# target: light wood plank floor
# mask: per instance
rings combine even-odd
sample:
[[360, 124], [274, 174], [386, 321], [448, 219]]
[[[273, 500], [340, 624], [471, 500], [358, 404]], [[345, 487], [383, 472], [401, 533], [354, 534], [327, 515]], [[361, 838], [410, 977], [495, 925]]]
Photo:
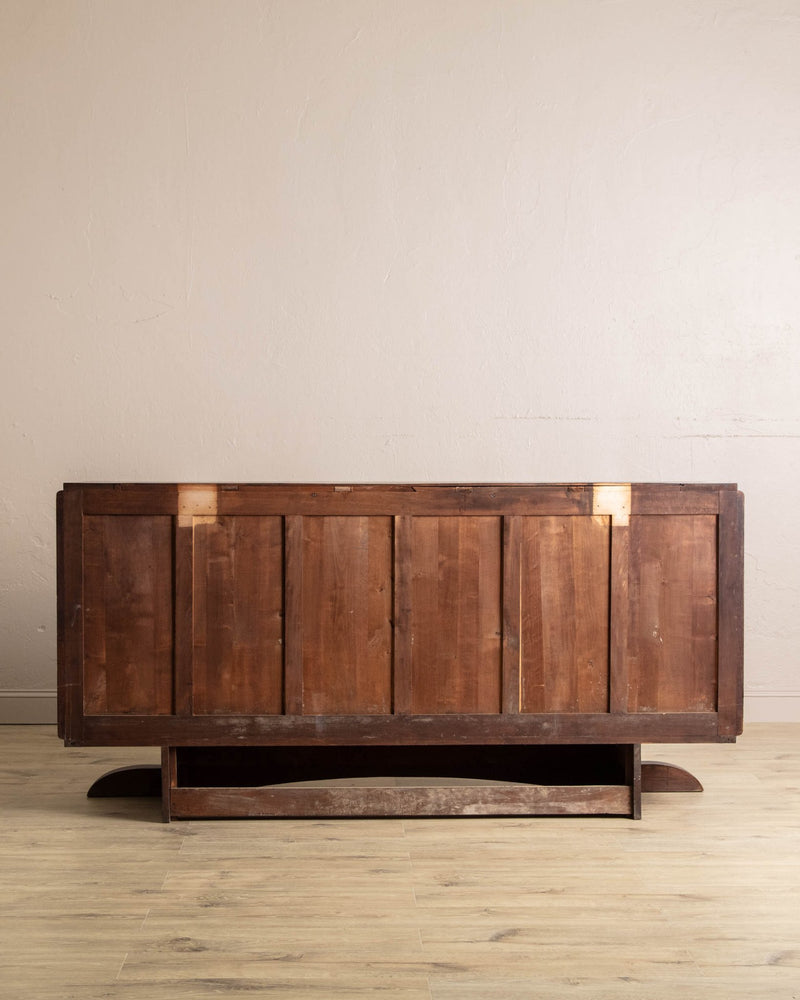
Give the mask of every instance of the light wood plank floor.
[[228, 996], [346, 1000], [373, 996], [382, 1000], [719, 1000], [800, 1000], [800, 725], [751, 725], [737, 745], [645, 748], [644, 756], [684, 765], [705, 783], [704, 794], [644, 795], [642, 822], [605, 818], [209, 821], [162, 824], [156, 800], [87, 800], [84, 793], [92, 781], [111, 767], [158, 761], [158, 751], [64, 749], [48, 727], [0, 727], [0, 845], [0, 994], [7, 1000], [158, 1000]]

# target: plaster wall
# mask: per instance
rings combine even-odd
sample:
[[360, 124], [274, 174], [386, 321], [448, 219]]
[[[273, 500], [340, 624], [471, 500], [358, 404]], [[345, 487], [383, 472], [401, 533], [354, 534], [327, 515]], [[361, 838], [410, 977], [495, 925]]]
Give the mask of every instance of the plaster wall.
[[800, 719], [800, 520], [792, 498], [800, 494], [800, 5], [788, 0], [173, 0], [1, 0], [0, 5], [0, 261], [4, 290], [0, 300], [0, 719], [50, 713], [55, 682], [55, 493], [63, 481], [736, 481], [746, 492], [746, 719]]

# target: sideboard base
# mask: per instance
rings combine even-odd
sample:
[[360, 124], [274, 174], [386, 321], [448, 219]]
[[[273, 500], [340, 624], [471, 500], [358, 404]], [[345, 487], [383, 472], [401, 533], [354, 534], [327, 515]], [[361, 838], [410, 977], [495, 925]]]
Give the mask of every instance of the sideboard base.
[[634, 744], [560, 746], [314, 747], [162, 748], [162, 766], [118, 768], [99, 778], [88, 791], [89, 797], [162, 796], [163, 820], [211, 818], [493, 816], [599, 815], [641, 818], [641, 791], [702, 791], [701, 783], [685, 769], [660, 762], [642, 762], [640, 745]]

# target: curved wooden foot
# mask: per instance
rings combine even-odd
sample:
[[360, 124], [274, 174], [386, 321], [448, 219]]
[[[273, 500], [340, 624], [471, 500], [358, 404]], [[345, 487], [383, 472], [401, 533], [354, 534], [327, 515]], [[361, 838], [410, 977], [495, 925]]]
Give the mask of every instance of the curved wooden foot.
[[672, 764], [655, 761], [643, 761], [641, 765], [643, 792], [703, 792], [703, 786], [697, 778], [683, 768]]
[[119, 768], [106, 773], [94, 782], [87, 793], [87, 797], [160, 797], [162, 792], [162, 775], [161, 768], [156, 765], [148, 766], [140, 765]]

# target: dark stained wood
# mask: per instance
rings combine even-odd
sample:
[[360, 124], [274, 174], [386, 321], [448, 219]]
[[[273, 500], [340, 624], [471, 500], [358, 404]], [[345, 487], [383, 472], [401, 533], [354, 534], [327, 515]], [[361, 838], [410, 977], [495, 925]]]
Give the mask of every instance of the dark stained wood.
[[393, 712], [407, 716], [412, 710], [412, 627], [411, 618], [412, 596], [412, 519], [406, 515], [394, 518], [394, 597], [393, 670]]
[[115, 769], [104, 774], [92, 784], [87, 792], [87, 798], [114, 797], [162, 797], [162, 768], [155, 765], [135, 765]]
[[180, 515], [174, 518], [174, 611], [175, 615], [174, 632], [174, 702], [176, 714], [186, 716], [193, 715], [194, 663], [194, 605], [195, 599], [194, 566], [194, 517]]
[[194, 714], [280, 714], [283, 708], [283, 520], [278, 517], [244, 516], [240, 517], [207, 516], [194, 518]]
[[161, 774], [162, 788], [161, 792], [162, 806], [162, 818], [165, 823], [169, 823], [172, 816], [172, 799], [173, 791], [177, 786], [178, 781], [177, 766], [177, 747], [163, 746], [161, 752]]
[[150, 713], [154, 715], [172, 714], [173, 709], [173, 598], [172, 519], [168, 517], [122, 516], [90, 516], [84, 518], [84, 710], [87, 715]]
[[605, 517], [526, 517], [518, 519], [520, 537], [521, 677], [521, 711], [526, 712], [604, 712], [608, 706], [609, 550], [609, 519]]
[[[549, 515], [591, 514], [592, 487], [582, 484], [492, 485], [461, 486], [444, 484], [396, 485], [353, 484], [349, 486], [289, 484], [252, 484], [232, 486], [208, 486], [201, 484], [130, 484], [83, 486], [68, 484], [65, 489], [84, 489], [87, 514], [152, 514], [175, 515], [181, 513], [233, 515], [246, 515], [371, 516], [477, 514], [496, 516], [537, 512]], [[198, 509], [193, 510], [184, 498], [198, 490], [204, 497]], [[214, 511], [210, 511], [205, 491], [213, 491]]]
[[632, 515], [659, 515], [663, 514], [674, 515], [705, 514], [716, 515], [719, 510], [720, 495], [728, 488], [717, 485], [633, 484], [631, 494]]
[[641, 765], [641, 779], [642, 791], [649, 792], [703, 792], [703, 786], [697, 778], [686, 770], [676, 765], [654, 761], [643, 761]]
[[303, 788], [293, 787], [237, 788], [177, 788], [172, 790], [172, 819], [224, 817], [378, 817], [524, 815], [614, 815], [631, 816], [631, 790], [625, 786], [543, 786], [539, 785], [483, 786], [395, 786]]
[[[56, 534], [57, 568], [56, 584], [57, 590], [57, 686], [60, 693], [67, 688], [66, 679], [67, 649], [66, 640], [66, 622], [65, 552], [64, 509], [64, 491], [58, 491], [56, 499]], [[57, 708], [57, 732], [60, 739], [65, 739], [66, 725], [65, 719], [67, 707], [65, 698], [59, 696]]]
[[392, 700], [392, 623], [393, 603], [392, 580], [392, 520], [387, 517], [304, 517], [303, 522], [303, 565], [314, 570], [303, 575], [302, 636], [303, 709], [305, 715], [349, 714], [362, 715], [391, 713]]
[[628, 630], [628, 711], [633, 712], [703, 712], [716, 710], [717, 691], [717, 519], [710, 515], [663, 515], [631, 518], [630, 608]]
[[304, 575], [303, 554], [303, 517], [292, 515], [286, 517], [284, 522], [285, 536], [285, 567], [284, 590], [285, 613], [284, 690], [284, 710], [287, 715], [301, 715], [303, 711], [303, 582]]
[[718, 586], [719, 616], [719, 677], [718, 708], [721, 732], [733, 736], [741, 734], [743, 726], [743, 668], [744, 602], [743, 587], [744, 565], [744, 498], [740, 492], [726, 491], [720, 494]]
[[129, 745], [228, 746], [233, 741], [240, 745], [403, 745], [535, 743], [572, 744], [588, 743], [733, 742], [735, 737], [719, 734], [717, 713], [677, 713], [611, 714], [607, 713], [479, 714], [332, 716], [208, 716], [189, 719], [148, 716], [121, 717], [101, 716], [84, 718], [83, 744], [88, 745]]
[[521, 689], [521, 624], [522, 616], [521, 537], [520, 517], [503, 517], [503, 573], [502, 596], [503, 635], [502, 650], [502, 712], [512, 714], [519, 713], [521, 709], [522, 694]]
[[613, 713], [626, 712], [628, 707], [628, 637], [630, 610], [630, 524], [611, 526], [610, 581], [609, 602], [610, 606], [609, 675], [609, 710]]
[[57, 618], [59, 631], [58, 650], [58, 719], [63, 731], [59, 734], [66, 742], [79, 743], [82, 739], [84, 715], [83, 696], [84, 644], [83, 551], [83, 515], [82, 511], [83, 493], [77, 490], [61, 492], [59, 508], [58, 571], [60, 586], [58, 594], [59, 601]]
[[[624, 765], [625, 815], [639, 816], [641, 783], [639, 743], [733, 741], [742, 728], [742, 496], [729, 484], [360, 485], [71, 484], [58, 495], [59, 732], [69, 745], [161, 745], [165, 750], [163, 800], [167, 819], [175, 796], [195, 795], [196, 816], [221, 806], [208, 790], [183, 787], [180, 748], [313, 747], [332, 755], [405, 746], [424, 757], [426, 748], [617, 746]], [[472, 793], [428, 792], [409, 805], [395, 788], [385, 804], [366, 805], [338, 791], [319, 807], [329, 816], [341, 809], [468, 810], [478, 801]], [[264, 809], [266, 800], [252, 789], [240, 815]], [[605, 780], [595, 780], [580, 798], [588, 811]], [[537, 803], [529, 798], [522, 812], [537, 812], [549, 793]], [[670, 782], [651, 768], [645, 782]]]
[[501, 707], [502, 672], [501, 655], [502, 623], [501, 596], [501, 559], [502, 525], [499, 517], [418, 517], [412, 520], [412, 596], [411, 619], [412, 643], [412, 710], [413, 714], [440, 713], [498, 713]]

